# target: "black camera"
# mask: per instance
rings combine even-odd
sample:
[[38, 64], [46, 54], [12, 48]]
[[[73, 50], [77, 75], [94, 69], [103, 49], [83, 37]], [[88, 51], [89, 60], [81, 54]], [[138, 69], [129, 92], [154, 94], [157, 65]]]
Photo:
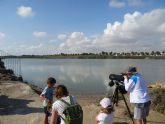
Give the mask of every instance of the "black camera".
[[111, 87], [115, 85], [116, 85], [120, 92], [123, 94], [127, 93], [126, 89], [125, 91], [124, 80], [124, 74], [110, 74], [109, 77], [110, 80], [109, 85]]
[[121, 74], [110, 74], [109, 77], [110, 80], [114, 80], [119, 82], [123, 82], [124, 81], [124, 77], [123, 76], [125, 75]]
[[124, 81], [124, 79], [123, 74], [110, 74], [109, 77], [110, 80], [109, 85], [110, 86], [112, 87], [114, 84], [119, 85], [119, 83], [123, 83]]

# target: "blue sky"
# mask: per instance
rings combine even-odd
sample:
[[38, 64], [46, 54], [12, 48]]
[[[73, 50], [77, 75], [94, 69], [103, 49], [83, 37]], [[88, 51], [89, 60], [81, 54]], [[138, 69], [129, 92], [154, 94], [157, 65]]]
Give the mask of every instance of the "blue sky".
[[[157, 50], [163, 50], [164, 40], [165, 39], [163, 36], [165, 32], [162, 32], [162, 27], [164, 30], [164, 19], [160, 19], [162, 13], [163, 16], [165, 6], [165, 0], [0, 0], [0, 41], [1, 49], [11, 53], [18, 54], [34, 54], [34, 50], [37, 54], [41, 54], [67, 52], [65, 53], [98, 52], [103, 50], [108, 51], [125, 51], [124, 44], [128, 44], [130, 52], [133, 45], [129, 44], [130, 39], [122, 38], [117, 39], [117, 33], [114, 38], [114, 32], [120, 32], [124, 33], [128, 32], [125, 26], [127, 22], [132, 24], [130, 20], [128, 19], [129, 17], [125, 19], [125, 15], [129, 13], [134, 19], [134, 23], [133, 24], [137, 24], [142, 30], [147, 27], [142, 25], [140, 19], [142, 20], [145, 16], [145, 14], [149, 14], [145, 20], [150, 19], [146, 24], [150, 25], [149, 22], [153, 23], [161, 28], [161, 33], [157, 34], [159, 32], [150, 32], [162, 37], [157, 41], [160, 46]], [[154, 48], [155, 41], [152, 42], [150, 39], [146, 39], [146, 37], [142, 37], [132, 44], [136, 44], [137, 42], [141, 42], [145, 45], [139, 45], [135, 51], [142, 50], [156, 50], [155, 46]], [[161, 14], [153, 20], [149, 17], [154, 13], [157, 15], [158, 10]], [[105, 30], [113, 31], [113, 37], [111, 33], [105, 33]], [[137, 25], [132, 32], [136, 35]], [[115, 29], [116, 26], [120, 27], [123, 30]], [[108, 27], [107, 24], [111, 24], [113, 26]], [[160, 20], [160, 25], [156, 23]], [[138, 12], [137, 17], [135, 12]], [[119, 22], [119, 25], [114, 22]], [[142, 41], [146, 40], [144, 44]], [[132, 42], [135, 39], [131, 39]], [[154, 39], [158, 38], [155, 36]], [[135, 13], [135, 17], [133, 14]]]

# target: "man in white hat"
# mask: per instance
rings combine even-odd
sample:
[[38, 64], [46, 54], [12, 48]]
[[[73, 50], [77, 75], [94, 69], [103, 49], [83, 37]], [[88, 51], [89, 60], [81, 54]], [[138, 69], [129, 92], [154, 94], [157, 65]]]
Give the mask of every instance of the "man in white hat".
[[99, 113], [96, 118], [97, 123], [100, 124], [112, 124], [114, 116], [113, 109], [113, 107], [110, 99], [108, 98], [104, 98], [100, 101], [101, 109]]
[[134, 103], [135, 104], [134, 111], [134, 119], [136, 120], [136, 124], [145, 124], [147, 123], [146, 118], [149, 114], [149, 110], [150, 104], [151, 104], [149, 95], [147, 87], [145, 82], [143, 76], [138, 73], [137, 72], [136, 67], [129, 67], [127, 71], [125, 76], [124, 77], [124, 82], [126, 91], [130, 92], [130, 103]]

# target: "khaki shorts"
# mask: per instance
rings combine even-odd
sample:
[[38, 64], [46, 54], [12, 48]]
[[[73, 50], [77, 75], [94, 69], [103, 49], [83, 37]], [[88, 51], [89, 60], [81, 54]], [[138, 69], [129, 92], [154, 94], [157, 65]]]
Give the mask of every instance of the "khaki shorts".
[[47, 116], [51, 116], [51, 114], [48, 110], [47, 107], [44, 107], [44, 112]]
[[145, 103], [135, 103], [134, 114], [134, 119], [140, 120], [141, 119], [145, 119], [149, 114], [149, 110], [151, 102], [149, 101]]

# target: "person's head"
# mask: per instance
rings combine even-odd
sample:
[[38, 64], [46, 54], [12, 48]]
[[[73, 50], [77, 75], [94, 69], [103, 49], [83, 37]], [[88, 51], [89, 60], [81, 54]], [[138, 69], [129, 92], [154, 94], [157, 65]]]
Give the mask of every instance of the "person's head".
[[64, 85], [58, 85], [56, 88], [55, 95], [57, 99], [61, 99], [59, 98], [65, 97], [69, 95], [69, 93], [67, 89]]
[[132, 66], [128, 67], [128, 68], [125, 73], [126, 73], [128, 77], [129, 77], [134, 74], [138, 72], [137, 71], [136, 67], [130, 67]]
[[50, 77], [47, 79], [47, 83], [48, 87], [53, 87], [56, 83], [56, 79], [52, 77]]
[[101, 107], [101, 111], [107, 114], [109, 114], [113, 112], [114, 111], [113, 108], [110, 98], [103, 98], [100, 102]]

